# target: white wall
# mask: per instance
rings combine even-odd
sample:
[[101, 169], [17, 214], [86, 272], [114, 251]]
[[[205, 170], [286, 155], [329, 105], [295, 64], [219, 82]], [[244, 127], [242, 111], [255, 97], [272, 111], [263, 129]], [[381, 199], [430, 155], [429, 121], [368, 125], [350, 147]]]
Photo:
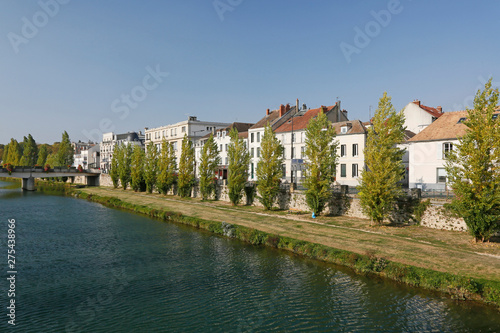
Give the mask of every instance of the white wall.
[[[344, 135], [340, 134], [335, 138], [339, 143], [337, 154], [339, 156], [338, 160], [336, 176], [336, 181], [342, 185], [356, 186], [359, 185], [359, 178], [365, 165], [363, 152], [366, 142], [366, 134], [348, 134]], [[352, 165], [356, 163], [358, 170], [358, 175], [353, 177], [352, 174]], [[346, 167], [346, 176], [341, 178], [341, 166], [343, 163]], [[357, 156], [353, 156], [353, 144], [358, 144], [358, 152]], [[346, 156], [341, 157], [341, 145], [345, 145], [346, 149]]]
[[402, 112], [404, 113], [405, 117], [405, 121], [404, 126], [406, 126], [406, 129], [411, 131], [417, 134], [423, 130], [426, 127], [432, 123], [432, 117], [429, 113], [422, 109], [417, 105], [412, 102], [405, 106]]
[[411, 142], [409, 146], [409, 187], [412, 188], [418, 187], [424, 190], [438, 189], [443, 190], [447, 187], [445, 183], [438, 183], [437, 178], [437, 168], [444, 168], [445, 162], [443, 158], [443, 144], [446, 142], [451, 142], [455, 147], [459, 140], [442, 140], [440, 141], [418, 142]]

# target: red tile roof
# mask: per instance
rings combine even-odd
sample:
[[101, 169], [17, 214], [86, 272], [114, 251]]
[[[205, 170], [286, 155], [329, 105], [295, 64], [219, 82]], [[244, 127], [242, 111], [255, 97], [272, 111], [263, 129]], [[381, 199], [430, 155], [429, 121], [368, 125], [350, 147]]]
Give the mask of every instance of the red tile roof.
[[[333, 106], [325, 107], [323, 106], [319, 108], [314, 109], [310, 109], [302, 115], [298, 114], [293, 117], [293, 130], [301, 130], [306, 128], [310, 120], [311, 119], [316, 117], [320, 112], [322, 108], [324, 113], [328, 112], [336, 106]], [[285, 123], [279, 127], [275, 131], [276, 133], [283, 132], [292, 132], [292, 118]]]
[[416, 100], [417, 101], [412, 102], [430, 114], [434, 117], [439, 118], [443, 113], [441, 109], [441, 111], [436, 108], [431, 107], [423, 105], [420, 101]]

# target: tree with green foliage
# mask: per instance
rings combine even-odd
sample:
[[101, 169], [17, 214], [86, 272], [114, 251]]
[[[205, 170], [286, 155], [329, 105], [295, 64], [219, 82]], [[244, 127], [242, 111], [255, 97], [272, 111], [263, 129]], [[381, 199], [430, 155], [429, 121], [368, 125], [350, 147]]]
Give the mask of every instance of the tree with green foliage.
[[18, 142], [15, 139], [11, 138], [11, 140], [9, 144], [8, 145], [8, 152], [7, 159], [3, 162], [5, 163], [9, 163], [13, 165], [14, 166], [20, 165], [20, 161], [22, 156], [22, 149]]
[[213, 134], [210, 134], [210, 136], [203, 146], [201, 153], [199, 169], [199, 181], [200, 191], [202, 195], [203, 200], [206, 200], [214, 193], [216, 185], [216, 181], [215, 174], [218, 166], [222, 162], [218, 152], [217, 144], [214, 139]]
[[140, 191], [146, 191], [146, 186], [144, 176], [144, 171], [145, 153], [143, 149], [142, 149], [140, 145], [134, 145], [132, 154], [131, 159], [131, 174], [130, 183], [131, 187], [135, 192]]
[[245, 141], [239, 137], [239, 133], [234, 126], [230, 131], [229, 135], [231, 139], [228, 149], [227, 156], [228, 154], [228, 193], [230, 200], [233, 205], [238, 205], [242, 197], [246, 182], [248, 178], [248, 171], [250, 160], [250, 155]]
[[182, 143], [182, 147], [180, 160], [179, 164], [178, 185], [178, 192], [181, 197], [188, 197], [190, 196], [195, 183], [195, 159], [194, 148], [193, 144], [185, 133]]
[[8, 158], [9, 148], [9, 144], [8, 144], [4, 146], [4, 148], [2, 156], [2, 162], [4, 163], [8, 163], [6, 162]]
[[398, 147], [397, 145], [403, 142], [405, 137], [404, 116], [403, 112], [397, 113], [391, 102], [391, 98], [385, 91], [382, 98], [381, 97], [373, 119], [373, 126], [368, 131], [366, 146], [364, 153], [366, 169], [362, 171], [358, 188], [361, 206], [365, 214], [379, 224], [394, 210], [397, 199], [402, 196], [402, 191], [400, 182], [404, 177], [404, 165], [402, 160], [405, 150]]
[[259, 195], [258, 198], [259, 200], [267, 210], [272, 209], [274, 203], [279, 193], [282, 174], [283, 155], [284, 148], [276, 136], [272, 128], [268, 123], [265, 129], [261, 144], [261, 153], [260, 159], [257, 165], [256, 176], [257, 174], [257, 187]]
[[467, 109], [467, 117], [463, 124], [467, 126], [466, 134], [459, 138], [459, 143], [447, 155], [447, 161], [445, 167], [448, 177], [448, 181], [455, 195], [450, 206], [459, 216], [463, 217], [470, 233], [476, 241], [484, 241], [489, 239], [496, 231], [500, 230], [500, 139], [500, 120], [493, 116], [499, 100], [499, 93], [498, 88], [492, 89], [492, 79], [490, 78], [483, 91], [478, 90], [474, 100], [474, 109]]
[[30, 133], [27, 138], [25, 135], [23, 142], [23, 154], [20, 163], [23, 166], [33, 166], [37, 164], [38, 154], [38, 148], [35, 141], [31, 135]]
[[113, 149], [110, 167], [109, 174], [111, 178], [113, 185], [114, 188], [118, 188], [119, 180], [119, 161], [122, 159], [120, 155], [122, 155], [122, 147], [120, 144], [116, 144]]
[[167, 194], [171, 189], [175, 183], [176, 179], [176, 171], [177, 167], [176, 158], [176, 154], [173, 145], [169, 143], [163, 138], [162, 145], [161, 154], [159, 162], [159, 173], [157, 182], [157, 186], [160, 193]]
[[73, 165], [74, 159], [74, 150], [71, 144], [68, 133], [65, 130], [62, 135], [62, 140], [59, 146], [59, 148], [57, 152], [57, 161], [58, 166], [69, 166]]
[[44, 166], [45, 166], [47, 160], [48, 154], [47, 144], [42, 144], [39, 149], [38, 154], [38, 156], [36, 164], [43, 167]]
[[306, 163], [305, 176], [303, 184], [306, 189], [305, 193], [306, 197], [306, 203], [315, 215], [321, 214], [331, 197], [330, 187], [334, 180], [337, 161], [337, 151], [338, 143], [335, 139], [336, 133], [329, 120], [322, 109], [317, 117], [310, 120], [306, 129], [305, 152]]
[[154, 143], [150, 141], [146, 148], [146, 154], [144, 166], [144, 176], [146, 187], [146, 191], [151, 194], [153, 190], [156, 185], [158, 172], [158, 151]]
[[121, 144], [121, 146], [118, 164], [118, 171], [119, 177], [123, 190], [126, 190], [130, 181], [131, 177], [131, 172], [132, 152], [132, 148], [131, 144]]

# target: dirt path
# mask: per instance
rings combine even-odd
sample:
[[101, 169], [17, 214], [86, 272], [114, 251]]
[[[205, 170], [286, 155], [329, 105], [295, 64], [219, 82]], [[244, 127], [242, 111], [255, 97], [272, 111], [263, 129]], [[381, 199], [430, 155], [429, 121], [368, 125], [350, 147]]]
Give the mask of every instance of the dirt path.
[[308, 214], [298, 215], [286, 214], [282, 212], [268, 212], [258, 207], [234, 207], [222, 202], [202, 202], [196, 199], [183, 199], [173, 196], [166, 197], [156, 194], [135, 193], [131, 191], [116, 190], [108, 188], [84, 188], [85, 192], [102, 196], [114, 196], [124, 201], [177, 212], [187, 215], [213, 221], [222, 221], [294, 238], [304, 240], [358, 253], [374, 255], [398, 262], [439, 271], [474, 277], [500, 281], [500, 247], [499, 243], [485, 244], [472, 244], [467, 233], [436, 230], [417, 226], [405, 227], [371, 227], [368, 220], [342, 217], [322, 217], [313, 220]]

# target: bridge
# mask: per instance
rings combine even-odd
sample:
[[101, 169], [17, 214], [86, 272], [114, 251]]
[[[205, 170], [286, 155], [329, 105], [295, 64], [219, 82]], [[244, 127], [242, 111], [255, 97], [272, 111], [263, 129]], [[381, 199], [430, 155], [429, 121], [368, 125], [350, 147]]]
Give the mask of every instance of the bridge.
[[22, 178], [22, 190], [33, 191], [35, 190], [35, 178], [44, 178], [67, 177], [71, 177], [84, 176], [86, 179], [86, 184], [90, 186], [99, 186], [99, 182], [100, 170], [96, 169], [84, 170], [80, 171], [74, 167], [66, 168], [68, 167], [55, 167], [46, 171], [40, 167], [19, 167], [15, 166], [10, 172], [5, 168], [0, 168], [0, 177], [13, 178]]

